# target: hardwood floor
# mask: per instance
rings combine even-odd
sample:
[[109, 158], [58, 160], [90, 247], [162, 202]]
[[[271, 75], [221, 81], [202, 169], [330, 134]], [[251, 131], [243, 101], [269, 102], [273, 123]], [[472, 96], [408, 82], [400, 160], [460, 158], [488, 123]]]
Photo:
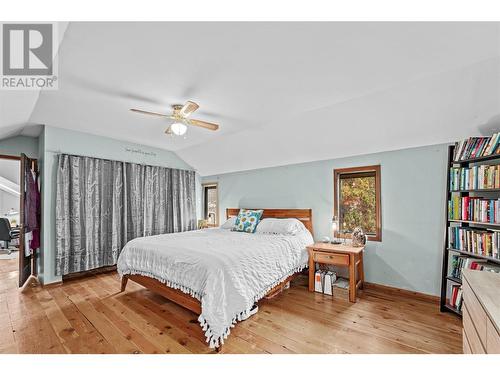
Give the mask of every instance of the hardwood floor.
[[[6, 259], [0, 258], [0, 294], [10, 290], [16, 289], [18, 285], [18, 274], [19, 264], [18, 255], [18, 251], [13, 251], [10, 259]], [[6, 254], [3, 256], [7, 256]]]
[[[21, 294], [16, 288], [0, 289], [0, 353], [213, 353], [206, 344], [195, 314], [148, 291], [130, 281], [126, 292], [119, 294], [120, 282], [116, 272], [66, 282], [62, 285], [42, 288], [34, 283]], [[461, 320], [450, 314], [441, 314], [437, 304], [386, 291], [371, 289], [362, 291], [356, 304], [348, 303], [346, 290], [338, 290], [334, 298], [308, 292], [306, 277], [295, 282], [291, 288], [273, 300], [261, 302], [259, 313], [235, 326], [225, 344], [222, 353], [460, 353], [462, 349]]]

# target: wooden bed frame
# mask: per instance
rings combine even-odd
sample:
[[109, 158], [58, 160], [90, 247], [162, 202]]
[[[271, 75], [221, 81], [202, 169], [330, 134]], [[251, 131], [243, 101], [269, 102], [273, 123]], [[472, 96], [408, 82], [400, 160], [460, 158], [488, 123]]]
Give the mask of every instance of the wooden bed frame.
[[[201, 302], [197, 299], [179, 290], [167, 286], [156, 279], [140, 275], [124, 275], [121, 280], [121, 292], [125, 291], [128, 280], [131, 280], [158, 294], [199, 315], [201, 314]], [[262, 218], [295, 218], [302, 222], [309, 231], [313, 234], [312, 221], [312, 209], [264, 209]], [[281, 293], [287, 285], [297, 274], [293, 274], [267, 293], [264, 299], [269, 299], [274, 297]], [[226, 211], [226, 217], [229, 218], [238, 215], [240, 208], [228, 208]], [[220, 351], [220, 346], [217, 351]]]

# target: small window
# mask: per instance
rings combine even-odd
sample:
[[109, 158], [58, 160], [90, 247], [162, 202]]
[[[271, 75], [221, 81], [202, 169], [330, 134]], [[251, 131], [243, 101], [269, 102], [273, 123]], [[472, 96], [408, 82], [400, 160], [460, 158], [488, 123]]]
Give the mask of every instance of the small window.
[[217, 184], [204, 184], [203, 187], [204, 211], [204, 218], [206, 219], [209, 226], [217, 226], [219, 221], [218, 218], [218, 188]]
[[361, 227], [371, 241], [381, 241], [381, 222], [380, 189], [380, 165], [340, 169], [334, 170], [334, 211], [339, 223], [339, 231], [340, 237], [345, 237], [349, 238], [351, 234], [356, 227]]

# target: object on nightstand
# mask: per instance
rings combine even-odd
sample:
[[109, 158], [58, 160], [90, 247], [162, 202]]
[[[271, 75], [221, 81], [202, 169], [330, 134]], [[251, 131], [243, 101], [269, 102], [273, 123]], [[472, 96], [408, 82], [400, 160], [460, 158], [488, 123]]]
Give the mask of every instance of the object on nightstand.
[[314, 291], [317, 292], [322, 293], [322, 276], [323, 272], [322, 270], [318, 270], [315, 272], [314, 285]]
[[352, 235], [352, 246], [357, 247], [362, 247], [366, 245], [366, 236], [364, 232], [361, 227], [356, 227], [353, 232]]
[[336, 273], [332, 271], [326, 271], [323, 275], [323, 293], [329, 295], [333, 296], [333, 287], [335, 282], [337, 278]]
[[332, 224], [332, 231], [333, 235], [332, 239], [330, 243], [335, 244], [339, 244], [342, 243], [338, 240], [336, 240], [336, 232], [338, 231], [339, 227], [339, 221], [336, 215], [332, 219], [331, 226]]
[[204, 229], [208, 228], [208, 221], [204, 219], [200, 219], [199, 221], [198, 219], [198, 229]]
[[317, 270], [315, 274], [315, 292], [317, 292], [329, 295], [333, 295], [333, 288], [334, 284], [337, 279], [336, 273], [332, 271], [321, 270]]

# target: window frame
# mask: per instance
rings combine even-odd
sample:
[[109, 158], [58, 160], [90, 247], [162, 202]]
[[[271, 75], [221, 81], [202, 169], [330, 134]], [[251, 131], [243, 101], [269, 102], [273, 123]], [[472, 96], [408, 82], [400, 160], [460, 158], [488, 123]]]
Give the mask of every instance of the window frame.
[[[334, 216], [338, 217], [340, 222], [339, 212], [340, 202], [339, 196], [340, 192], [340, 177], [343, 176], [361, 177], [368, 172], [375, 172], [375, 177], [376, 213], [376, 231], [375, 235], [366, 235], [369, 241], [382, 242], [382, 226], [381, 203], [381, 165], [371, 165], [369, 166], [365, 166], [345, 168], [334, 169], [334, 177], [333, 181], [334, 185]], [[352, 238], [351, 234], [339, 234], [339, 237], [344, 238]]]
[[208, 189], [213, 188], [211, 189], [215, 188], [216, 192], [216, 217], [215, 224], [208, 224], [209, 227], [215, 227], [219, 226], [219, 196], [218, 183], [203, 183], [202, 186], [203, 209], [203, 218], [208, 221], [207, 213], [208, 209], [207, 194]]

